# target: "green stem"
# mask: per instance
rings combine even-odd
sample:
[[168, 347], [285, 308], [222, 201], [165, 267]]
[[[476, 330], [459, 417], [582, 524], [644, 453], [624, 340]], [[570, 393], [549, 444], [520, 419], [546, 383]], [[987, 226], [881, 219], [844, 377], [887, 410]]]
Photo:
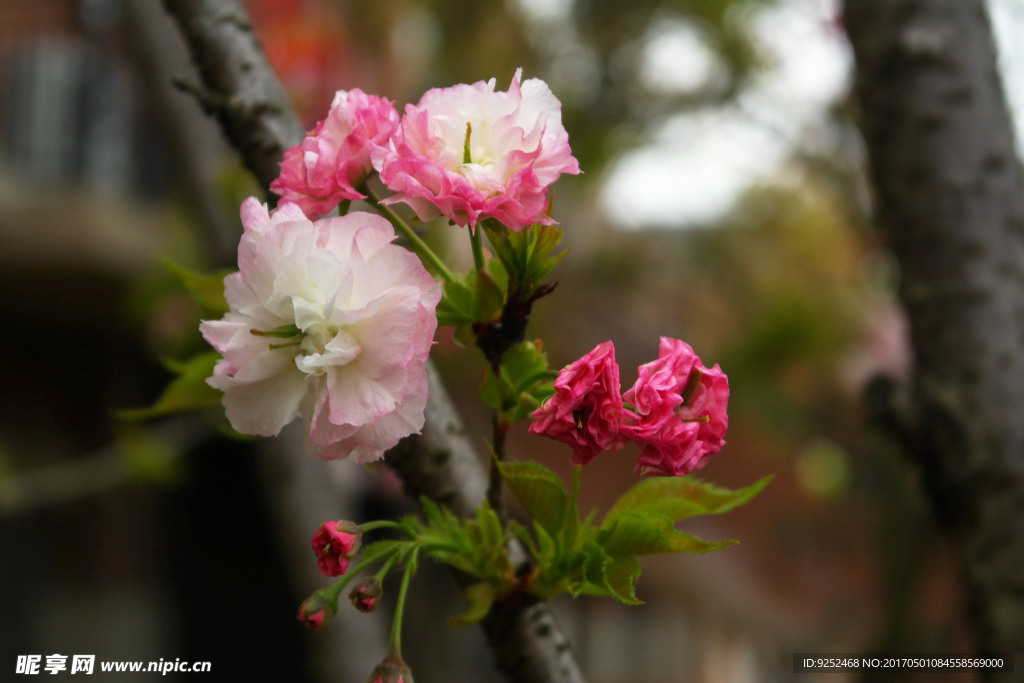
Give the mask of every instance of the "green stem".
[[502, 486], [503, 480], [500, 470], [500, 465], [505, 459], [507, 429], [501, 425], [497, 411], [493, 411], [492, 418], [493, 441], [492, 448], [494, 456], [491, 461], [487, 494], [487, 499], [492, 508], [501, 520], [505, 521], [502, 497]]
[[326, 594], [332, 597], [336, 601], [341, 593], [350, 582], [354, 578], [371, 564], [381, 559], [379, 557], [374, 559], [364, 560], [358, 564], [344, 575], [334, 584], [324, 590]]
[[481, 271], [485, 268], [482, 244], [482, 231], [479, 225], [475, 229], [470, 229], [470, 235], [474, 264], [477, 271]]
[[394, 553], [377, 572], [374, 577], [378, 582], [382, 583], [387, 574], [398, 559], [398, 553]]
[[388, 206], [381, 203], [380, 199], [373, 190], [368, 187], [364, 186], [370, 204], [390, 221], [398, 231], [408, 240], [413, 251], [423, 259], [447, 282], [452, 282], [455, 278], [435, 252], [421, 239], [403, 219]]
[[359, 525], [360, 530], [365, 533], [382, 528], [399, 530], [408, 533], [408, 532], [400, 523], [389, 520], [378, 520], [365, 523]]
[[397, 598], [389, 642], [389, 650], [391, 654], [401, 656], [401, 629], [408, 588], [412, 574], [415, 572], [416, 566], [417, 556], [419, 549], [415, 548], [412, 552], [406, 564]]

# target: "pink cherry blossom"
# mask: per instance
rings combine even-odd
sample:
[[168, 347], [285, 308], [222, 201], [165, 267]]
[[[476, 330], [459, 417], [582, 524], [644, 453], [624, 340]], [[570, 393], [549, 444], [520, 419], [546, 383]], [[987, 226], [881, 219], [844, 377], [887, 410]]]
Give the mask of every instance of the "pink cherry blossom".
[[351, 458], [361, 463], [377, 460], [402, 438], [422, 429], [427, 392], [426, 362], [436, 325], [435, 310], [441, 290], [415, 255], [391, 242], [396, 238], [392, 225], [381, 216], [360, 212], [311, 222], [297, 206], [285, 204], [272, 215], [253, 197], [243, 203], [241, 213], [245, 230], [239, 245], [239, 272], [225, 277], [225, 295], [231, 310], [220, 320], [201, 323], [203, 337], [224, 356], [207, 382], [224, 393], [223, 401], [230, 424], [240, 433], [273, 436], [300, 414], [304, 418], [307, 453], [322, 459]]
[[619, 368], [615, 360], [613, 343], [608, 341], [597, 346], [590, 352], [560, 371], [554, 382], [555, 394], [548, 399], [532, 415], [534, 421], [529, 428], [530, 433], [539, 434], [564, 442], [573, 448], [572, 463], [578, 465], [585, 465], [602, 452], [618, 450], [626, 444], [626, 438], [619, 427], [623, 416], [623, 401], [620, 391]]
[[373, 164], [385, 184], [396, 193], [385, 202], [405, 201], [423, 221], [433, 218], [440, 212], [458, 225], [474, 228], [480, 220], [491, 216], [516, 232], [534, 223], [554, 224], [547, 214], [547, 190], [562, 173], [579, 174], [579, 163], [571, 154], [567, 134], [561, 122], [561, 105], [544, 82], [536, 78], [521, 82], [521, 68], [515, 74], [508, 91], [495, 91], [495, 80], [429, 90], [416, 105], [408, 105], [398, 127], [388, 144], [373, 151]]
[[623, 431], [640, 445], [642, 449], [635, 469], [636, 473], [682, 476], [705, 465], [710, 456], [721, 450], [728, 424], [727, 407], [729, 392], [728, 380], [717, 364], [709, 369], [704, 366], [688, 344], [680, 340], [661, 337], [659, 359], [639, 367], [638, 380], [624, 396], [625, 402], [632, 405], [635, 418], [623, 425]]
[[360, 544], [361, 534], [358, 525], [346, 520], [325, 522], [318, 529], [312, 538], [311, 545], [317, 557], [317, 567], [324, 576], [340, 576], [347, 570], [350, 559], [355, 555]]
[[398, 124], [398, 115], [392, 103], [386, 99], [363, 93], [358, 87], [348, 91], [340, 90], [336, 93], [327, 117], [312, 129], [301, 143], [288, 149], [281, 163], [281, 174], [270, 186], [284, 201], [296, 203], [310, 219], [318, 218], [328, 213], [343, 200], [361, 199], [366, 197], [355, 189], [372, 172], [371, 151], [389, 138]]

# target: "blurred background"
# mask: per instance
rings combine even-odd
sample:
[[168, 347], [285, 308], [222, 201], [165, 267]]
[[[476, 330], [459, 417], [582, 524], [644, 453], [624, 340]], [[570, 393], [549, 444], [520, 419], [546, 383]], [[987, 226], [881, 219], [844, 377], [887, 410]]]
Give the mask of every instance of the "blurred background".
[[[670, 683], [816, 679], [791, 673], [793, 652], [969, 652], [953, 555], [933, 530], [913, 469], [865, 419], [864, 384], [879, 372], [900, 377], [909, 363], [904, 320], [893, 295], [898, 272], [870, 226], [862, 146], [847, 96], [854, 69], [838, 3], [828, 0], [246, 0], [257, 33], [308, 129], [324, 116], [336, 89], [357, 87], [406, 105], [430, 88], [495, 77], [503, 90], [517, 67], [547, 81], [562, 103], [565, 127], [584, 174], [559, 181], [554, 212], [574, 249], [556, 273], [558, 291], [537, 304], [529, 337], [541, 338], [555, 368], [611, 338], [627, 387], [638, 365], [657, 356], [658, 334], [687, 339], [707, 365], [720, 362], [732, 385], [728, 445], [698, 476], [737, 488], [772, 473], [776, 479], [754, 502], [721, 518], [685, 527], [706, 539], [738, 538], [740, 544], [714, 556], [647, 557], [638, 587], [642, 608], [596, 599], [558, 599], [553, 606], [590, 681]], [[265, 452], [274, 448], [302, 458], [294, 428], [263, 444], [228, 438], [219, 407], [140, 422], [120, 419], [117, 411], [152, 404], [173, 376], [174, 363], [204, 349], [196, 327], [202, 312], [160, 258], [203, 271], [231, 266], [240, 230], [238, 205], [259, 190], [192, 97], [171, 83], [199, 83], [175, 27], [151, 0], [5, 0], [0, 7], [0, 347], [0, 669], [6, 679], [19, 654], [93, 654], [104, 660], [211, 660], [210, 680], [363, 681], [385, 652], [387, 619], [341, 607], [336, 624], [312, 634], [293, 619], [298, 604], [320, 584], [307, 542], [320, 520], [300, 519]], [[444, 619], [461, 611], [461, 599], [445, 571], [424, 571], [414, 584], [405, 642], [417, 681], [498, 681], [490, 654], [476, 629], [449, 629]], [[388, 470], [338, 463], [320, 468], [349, 494], [330, 509], [362, 521], [412, 510]], [[435, 357], [481, 446], [490, 426], [474, 395], [485, 364], [441, 331]], [[1023, 5], [1016, 0], [991, 0], [1009, 100], [1021, 104]], [[632, 479], [632, 449], [598, 458], [583, 475], [583, 508], [605, 509]], [[521, 427], [509, 447], [567, 474], [567, 449], [526, 435]], [[927, 674], [927, 680], [969, 680], [966, 676]]]

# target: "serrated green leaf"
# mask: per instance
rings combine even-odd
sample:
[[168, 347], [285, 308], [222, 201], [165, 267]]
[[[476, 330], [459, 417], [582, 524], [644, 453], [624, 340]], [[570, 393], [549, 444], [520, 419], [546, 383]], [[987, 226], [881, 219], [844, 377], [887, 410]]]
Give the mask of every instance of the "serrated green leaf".
[[482, 572], [475, 562], [468, 556], [469, 550], [464, 548], [456, 549], [445, 547], [426, 546], [425, 549], [428, 554], [434, 561], [446, 564], [477, 578], [482, 578]]
[[497, 547], [502, 548], [505, 543], [504, 532], [500, 520], [487, 501], [485, 500], [476, 511], [476, 523], [480, 533], [480, 540], [482, 547], [488, 549]]
[[635, 584], [641, 572], [641, 565], [633, 556], [615, 558], [605, 571], [605, 576], [608, 588], [611, 594], [626, 605], [637, 605], [644, 603], [635, 596]]
[[509, 277], [509, 290], [519, 289], [525, 298], [529, 298], [541, 282], [568, 253], [568, 248], [552, 258], [551, 253], [561, 241], [563, 236], [562, 230], [556, 226], [535, 224], [517, 232], [510, 232], [504, 226], [491, 224], [486, 220], [483, 224], [491, 245]]
[[591, 541], [584, 544], [582, 551], [583, 559], [581, 580], [575, 587], [575, 596], [581, 593], [601, 595], [609, 592], [606, 573], [608, 568], [612, 563], [612, 558], [601, 546]]
[[488, 614], [499, 593], [499, 589], [490, 583], [482, 582], [465, 587], [463, 593], [468, 605], [466, 610], [463, 614], [447, 619], [450, 625], [458, 627], [464, 626], [479, 622]]
[[485, 375], [480, 391], [481, 399], [490, 407], [499, 412], [499, 417], [504, 423], [512, 424], [522, 419], [538, 407], [545, 398], [554, 391], [550, 387], [552, 379], [558, 374], [549, 370], [547, 358], [535, 342], [524, 341], [513, 346], [503, 355], [498, 376], [491, 372]]
[[522, 387], [526, 381], [532, 378], [542, 378], [548, 369], [548, 363], [546, 355], [533, 341], [523, 341], [513, 346], [507, 350], [502, 359], [501, 366], [501, 371], [511, 385], [515, 387]]
[[646, 479], [633, 486], [617, 500], [605, 518], [606, 527], [617, 514], [626, 511], [642, 512], [663, 515], [674, 522], [693, 516], [725, 513], [752, 499], [772, 479], [768, 476], [750, 486], [737, 490], [730, 490], [713, 485], [692, 477], [655, 477]]
[[629, 510], [617, 514], [608, 525], [603, 527], [598, 535], [598, 543], [610, 554], [616, 556], [671, 553], [676, 552], [705, 553], [722, 549], [735, 543], [734, 541], [708, 542], [675, 529], [672, 525], [672, 520], [666, 516], [652, 513]]
[[217, 352], [206, 352], [176, 365], [178, 376], [169, 383], [162, 394], [153, 405], [145, 408], [117, 410], [116, 414], [121, 420], [133, 421], [142, 420], [164, 415], [208, 406], [220, 403], [222, 393], [206, 384], [206, 378], [213, 374], [213, 369], [220, 356]]
[[221, 314], [228, 312], [229, 307], [224, 295], [224, 278], [234, 271], [230, 269], [224, 269], [208, 274], [203, 274], [193, 271], [165, 258], [163, 262], [166, 268], [176, 276], [199, 304], [211, 312]]
[[556, 542], [544, 527], [534, 520], [533, 524], [537, 545], [537, 550], [535, 558], [542, 571], [552, 564], [557, 557], [558, 549]]
[[600, 596], [609, 595], [628, 605], [643, 604], [635, 595], [634, 584], [640, 572], [640, 565], [632, 556], [613, 558], [598, 544], [589, 540], [582, 547], [578, 561], [580, 565], [567, 587], [574, 597], [582, 594]]
[[558, 534], [565, 521], [567, 509], [567, 496], [561, 480], [550, 470], [536, 463], [528, 462], [506, 462], [497, 464], [506, 484], [520, 503], [533, 519], [553, 536]]

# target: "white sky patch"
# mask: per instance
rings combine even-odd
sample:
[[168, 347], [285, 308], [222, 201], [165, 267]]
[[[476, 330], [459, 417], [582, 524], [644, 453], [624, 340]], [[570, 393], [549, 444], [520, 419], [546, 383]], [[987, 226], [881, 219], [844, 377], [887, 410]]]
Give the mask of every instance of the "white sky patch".
[[702, 224], [719, 218], [745, 188], [778, 166], [788, 150], [781, 139], [762, 126], [753, 126], [743, 114], [734, 110], [679, 116], [664, 126], [654, 143], [629, 154], [617, 163], [604, 189], [605, 204], [615, 220], [625, 228], [639, 228], [654, 225], [675, 227], [680, 224]]
[[1024, 32], [1024, 4], [1019, 0], [989, 0], [988, 4], [997, 46], [1000, 70], [1009, 108], [1014, 122], [1018, 157], [1024, 157], [1024, 43], [1020, 40]]
[[642, 77], [648, 87], [667, 92], [698, 90], [721, 71], [721, 66], [708, 46], [703, 32], [691, 23], [674, 20], [663, 21], [653, 32], [644, 48]]
[[[837, 0], [784, 0], [775, 5], [750, 11], [751, 34], [758, 48], [764, 51], [768, 67], [740, 94], [737, 104], [714, 112], [701, 112], [674, 117], [657, 132], [652, 143], [628, 154], [612, 166], [601, 200], [612, 219], [623, 227], [636, 229], [648, 226], [681, 227], [710, 222], [723, 216], [747, 187], [776, 173], [805, 129], [821, 121], [826, 108], [846, 93], [852, 74], [852, 53], [836, 20], [839, 10]], [[681, 55], [694, 40], [683, 32], [667, 47]], [[649, 46], [648, 58], [658, 52]]]
[[517, 0], [521, 9], [536, 19], [547, 20], [563, 19], [568, 17], [572, 9], [573, 0]]

